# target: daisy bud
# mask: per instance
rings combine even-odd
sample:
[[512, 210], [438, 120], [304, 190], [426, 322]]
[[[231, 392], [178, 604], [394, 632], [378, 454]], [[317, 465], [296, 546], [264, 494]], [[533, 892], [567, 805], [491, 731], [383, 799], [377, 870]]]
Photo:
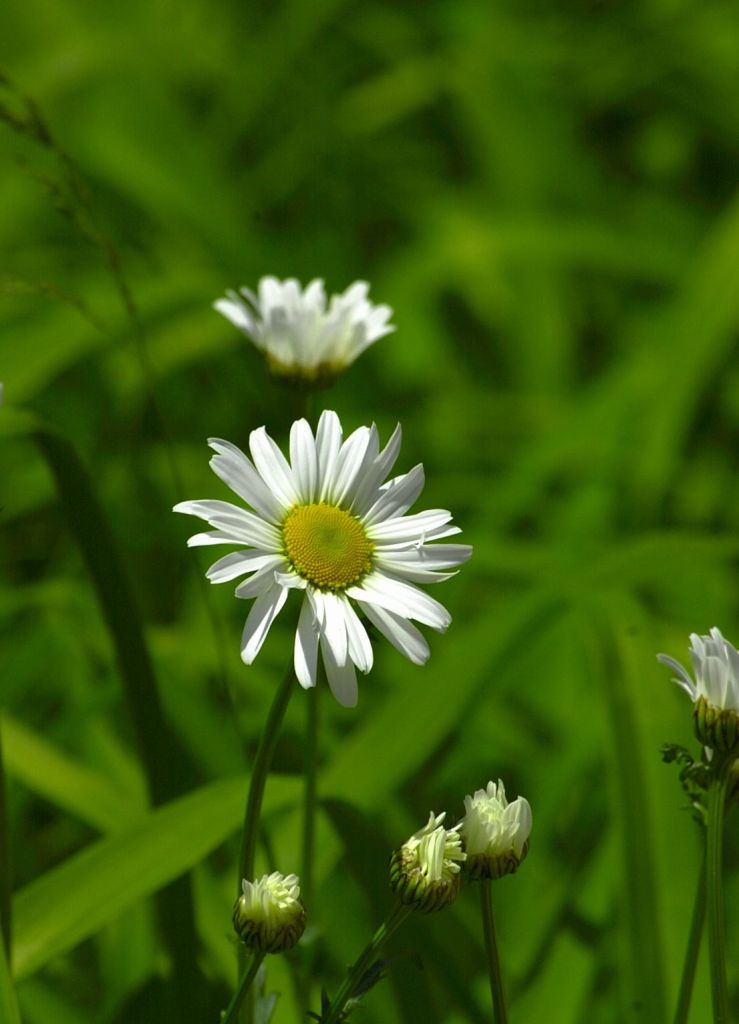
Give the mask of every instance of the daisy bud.
[[407, 840], [391, 857], [390, 870], [390, 887], [403, 904], [426, 913], [440, 910], [456, 898], [460, 883], [460, 864], [466, 859], [457, 829], [448, 830], [443, 827], [445, 812], [436, 816], [431, 812], [428, 823]]
[[674, 680], [693, 700], [693, 719], [696, 735], [701, 743], [722, 754], [739, 754], [739, 651], [724, 638], [718, 628], [713, 627], [709, 635], [690, 634], [690, 652], [695, 680], [679, 662], [665, 654], [658, 654], [658, 660], [678, 673]]
[[497, 785], [491, 780], [486, 787], [465, 798], [465, 817], [460, 825], [460, 831], [463, 838], [467, 855], [465, 870], [470, 878], [496, 879], [515, 872], [527, 855], [532, 824], [531, 807], [525, 797], [519, 797], [511, 803], [507, 801], [503, 782], [499, 780]]
[[234, 929], [248, 948], [264, 953], [277, 953], [290, 949], [297, 943], [304, 931], [306, 920], [305, 906], [300, 898], [299, 878], [294, 874], [284, 875], [274, 872], [253, 882], [242, 880], [242, 896], [235, 903], [233, 915]]

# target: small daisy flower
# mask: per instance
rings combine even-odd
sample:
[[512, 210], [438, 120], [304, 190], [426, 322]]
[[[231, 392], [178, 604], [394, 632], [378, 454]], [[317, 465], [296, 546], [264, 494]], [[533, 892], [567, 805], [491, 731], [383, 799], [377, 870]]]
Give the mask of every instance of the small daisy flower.
[[466, 859], [458, 829], [446, 829], [443, 825], [445, 813], [437, 815], [431, 812], [427, 824], [408, 839], [391, 857], [390, 880], [391, 888], [401, 902], [425, 913], [440, 910], [456, 898], [460, 884], [460, 865]]
[[290, 949], [297, 943], [304, 931], [306, 920], [305, 906], [300, 899], [299, 879], [295, 874], [283, 875], [277, 871], [252, 882], [243, 879], [242, 884], [242, 894], [235, 903], [233, 915], [234, 928], [241, 939], [249, 948], [265, 953], [276, 953]]
[[388, 323], [393, 310], [385, 305], [374, 306], [368, 299], [369, 285], [362, 281], [355, 282], [340, 295], [333, 295], [328, 306], [323, 280], [313, 280], [304, 290], [296, 279], [279, 280], [269, 275], [260, 280], [257, 294], [244, 286], [237, 292], [231, 290], [213, 306], [252, 340], [265, 355], [273, 376], [319, 384], [328, 383], [352, 363], [364, 350], [381, 337], [396, 329]]
[[690, 634], [690, 653], [695, 680], [679, 662], [665, 654], [658, 654], [657, 659], [677, 673], [673, 679], [690, 697], [694, 704], [693, 715], [696, 734], [701, 742], [722, 752], [729, 752], [739, 744], [739, 651], [723, 637], [719, 629], [714, 626], [708, 635]]
[[191, 537], [188, 545], [235, 544], [243, 548], [218, 559], [206, 573], [213, 584], [247, 576], [234, 591], [239, 598], [255, 599], [242, 633], [241, 656], [246, 665], [253, 662], [292, 588], [304, 594], [295, 638], [294, 673], [304, 688], [315, 687], [319, 647], [331, 691], [340, 703], [351, 708], [358, 701], [355, 667], [367, 674], [373, 665], [373, 650], [356, 606], [390, 643], [415, 664], [423, 664], [429, 656], [428, 644], [411, 619], [443, 633], [452, 619], [444, 607], [415, 584], [440, 582], [455, 574], [447, 572], [467, 560], [472, 552], [468, 545], [431, 543], [458, 533], [449, 511], [438, 509], [405, 515], [423, 489], [423, 466], [386, 481], [400, 450], [401, 432], [399, 425], [384, 449], [380, 450], [377, 427], [360, 427], [344, 440], [337, 413], [323, 412], [315, 436], [304, 418], [292, 424], [289, 462], [262, 426], [250, 434], [251, 459], [229, 442], [211, 439], [211, 468], [252, 510], [219, 500], [183, 501], [174, 510], [202, 518], [215, 529]]
[[490, 781], [485, 788], [465, 797], [465, 816], [460, 826], [460, 830], [467, 855], [465, 869], [472, 878], [498, 878], [506, 874], [514, 873], [527, 855], [529, 838], [532, 826], [531, 806], [523, 796], [511, 802], [507, 801], [503, 783], [500, 779], [497, 784]]

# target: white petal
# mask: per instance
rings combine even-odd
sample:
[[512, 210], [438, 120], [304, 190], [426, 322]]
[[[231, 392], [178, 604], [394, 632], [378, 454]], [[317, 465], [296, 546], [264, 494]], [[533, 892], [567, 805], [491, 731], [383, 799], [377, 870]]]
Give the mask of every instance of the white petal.
[[289, 592], [275, 583], [271, 588], [259, 596], [252, 607], [244, 627], [241, 644], [241, 658], [247, 664], [251, 664], [256, 657], [266, 637], [273, 622], [282, 608]]
[[411, 583], [432, 584], [443, 582], [455, 577], [458, 572], [440, 572], [414, 566], [407, 562], [394, 561], [393, 551], [386, 555], [380, 548], [375, 557], [375, 565], [385, 573]]
[[417, 540], [427, 540], [430, 532], [444, 527], [450, 522], [452, 515], [450, 511], [438, 509], [424, 511], [414, 515], [391, 518], [369, 527], [367, 531], [368, 535], [373, 541], [393, 543], [398, 541]]
[[344, 612], [344, 603], [337, 595], [314, 590], [312, 596], [313, 604], [320, 627], [321, 635], [332, 649], [336, 661], [340, 666], [346, 662], [348, 655], [348, 647], [346, 623]]
[[718, 707], [722, 708], [726, 707], [726, 700], [729, 678], [728, 665], [718, 657], [710, 655], [705, 658], [703, 665], [703, 677], [701, 681], [708, 701]]
[[174, 511], [199, 517], [241, 541], [267, 551], [275, 551], [281, 549], [281, 541], [279, 533], [273, 525], [264, 521], [256, 515], [228, 502], [215, 500], [195, 500], [180, 503], [174, 507]]
[[662, 653], [657, 655], [657, 660], [679, 674], [675, 677], [673, 677], [673, 681], [682, 688], [690, 697], [694, 702], [697, 698], [697, 689], [694, 682], [684, 667], [672, 657]]
[[365, 628], [347, 598], [343, 598], [349, 656], [357, 667], [364, 673], [368, 673], [371, 669], [373, 664], [373, 650]]
[[356, 675], [353, 662], [348, 658], [344, 664], [337, 662], [333, 651], [324, 633], [321, 633], [320, 641], [323, 660], [330, 689], [337, 701], [344, 707], [355, 707], [357, 703], [358, 693]]
[[216, 453], [210, 460], [210, 465], [214, 472], [237, 494], [257, 511], [264, 518], [273, 523], [279, 523], [284, 517], [284, 508], [265, 484], [248, 458], [239, 448], [224, 440], [212, 438], [207, 442]]
[[350, 504], [358, 480], [361, 474], [373, 436], [371, 428], [365, 427], [360, 427], [350, 435], [343, 445], [340, 453], [334, 482], [330, 491], [327, 495], [328, 500], [337, 505]]
[[317, 651], [319, 635], [311, 604], [306, 595], [302, 605], [295, 637], [294, 654], [294, 664], [295, 672], [299, 682], [304, 689], [316, 686]]
[[219, 559], [209, 567], [205, 576], [213, 583], [227, 582], [247, 573], [258, 571], [268, 564], [274, 564], [275, 555], [258, 551], [238, 551], [229, 554]]
[[405, 618], [378, 606], [360, 600], [359, 604], [366, 616], [396, 649], [415, 664], [422, 665], [427, 661], [430, 653], [427, 641], [416, 627]]
[[297, 491], [290, 467], [276, 443], [267, 433], [263, 426], [250, 433], [250, 449], [256, 468], [267, 486], [286, 509], [295, 504], [298, 499]]
[[473, 550], [471, 546], [458, 544], [438, 545], [429, 545], [425, 544], [420, 547], [413, 546], [400, 550], [394, 550], [383, 547], [378, 550], [378, 558], [392, 560], [393, 563], [411, 568], [422, 568], [433, 572], [456, 567], [469, 559]]
[[348, 596], [356, 600], [375, 604], [406, 618], [414, 619], [442, 632], [447, 628], [451, 621], [450, 613], [437, 601], [413, 585], [373, 571], [363, 581], [361, 585], [348, 588], [346, 592]]
[[356, 515], [363, 516], [366, 510], [372, 506], [377, 499], [380, 486], [386, 478], [397, 458], [400, 449], [402, 434], [400, 424], [398, 424], [387, 444], [364, 474], [357, 487], [352, 505], [352, 509]]
[[308, 585], [307, 581], [301, 577], [291, 569], [287, 571], [275, 571], [275, 580], [280, 585], [289, 589], [305, 590]]
[[247, 542], [235, 537], [230, 533], [216, 530], [197, 534], [190, 537], [187, 542], [188, 547], [192, 547], [223, 544], [246, 544]]
[[332, 491], [333, 483], [337, 469], [342, 437], [342, 431], [339, 419], [335, 412], [327, 410], [321, 414], [316, 433], [316, 446], [319, 470], [319, 500], [326, 500], [326, 496]]
[[284, 559], [280, 556], [272, 556], [271, 562], [267, 563], [250, 577], [235, 588], [235, 597], [242, 599], [247, 599], [255, 597], [270, 589], [277, 584], [275, 577], [275, 570], [284, 565]]
[[312, 503], [315, 499], [317, 494], [318, 472], [318, 464], [315, 441], [309, 425], [304, 418], [293, 423], [290, 433], [290, 458], [293, 475], [298, 494], [298, 500], [304, 503]]
[[390, 482], [378, 497], [374, 504], [362, 519], [366, 527], [394, 517], [403, 516], [414, 503], [422, 491], [425, 482], [423, 466], [419, 464], [408, 473]]
[[221, 298], [214, 303], [213, 307], [236, 326], [250, 336], [254, 334], [256, 325], [253, 317], [249, 309], [241, 300], [235, 292], [229, 291], [226, 298]]
[[[441, 526], [422, 533], [420, 537], [395, 541], [385, 540], [376, 540], [375, 543], [378, 549], [384, 552], [404, 551], [410, 548], [420, 549], [429, 542], [460, 534], [461, 528], [454, 526]], [[402, 523], [402, 519], [395, 521]]]

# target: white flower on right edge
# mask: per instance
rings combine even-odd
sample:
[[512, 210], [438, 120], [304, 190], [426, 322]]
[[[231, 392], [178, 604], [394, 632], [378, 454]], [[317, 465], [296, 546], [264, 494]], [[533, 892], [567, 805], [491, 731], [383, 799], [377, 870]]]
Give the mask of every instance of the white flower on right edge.
[[465, 816], [460, 826], [460, 830], [467, 855], [465, 869], [471, 878], [496, 878], [515, 872], [528, 852], [528, 842], [532, 826], [532, 812], [528, 801], [520, 796], [509, 804], [503, 783], [500, 779], [497, 784], [489, 780], [486, 788], [465, 797]]
[[323, 281], [315, 278], [304, 289], [296, 279], [281, 280], [267, 275], [259, 281], [257, 294], [245, 286], [214, 302], [214, 308], [245, 334], [265, 355], [273, 376], [321, 384], [329, 382], [356, 360], [361, 353], [378, 339], [396, 329], [389, 321], [393, 311], [388, 305], [373, 305], [368, 299], [369, 285], [363, 281], [355, 282], [339, 295], [333, 295], [328, 303]]
[[713, 627], [708, 635], [690, 634], [690, 654], [695, 678], [675, 659], [663, 653], [657, 654], [657, 659], [678, 674], [672, 678], [691, 698], [694, 704], [694, 722], [698, 739], [708, 746], [726, 752], [735, 748], [739, 739], [739, 651], [725, 639], [718, 628]]

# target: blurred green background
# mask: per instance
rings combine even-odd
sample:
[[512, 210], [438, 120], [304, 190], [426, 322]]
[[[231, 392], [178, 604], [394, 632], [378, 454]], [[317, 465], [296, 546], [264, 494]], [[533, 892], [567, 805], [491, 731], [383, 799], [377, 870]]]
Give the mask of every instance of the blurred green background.
[[[690, 0], [408, 3], [319, 0], [104, 4], [14, 0], [0, 8], [0, 62], [9, 78], [0, 91], [0, 376], [7, 394], [0, 418], [1, 699], [14, 901], [13, 938], [18, 1000], [26, 1024], [175, 1020], [214, 1021], [233, 990], [234, 948], [229, 927], [238, 839], [248, 771], [272, 692], [289, 657], [295, 609], [281, 619], [254, 667], [242, 666], [237, 645], [247, 605], [199, 582], [209, 557], [185, 550], [190, 525], [169, 512], [177, 499], [227, 496], [207, 466], [206, 436], [222, 436], [242, 445], [262, 422], [283, 441], [294, 410], [288, 395], [266, 380], [259, 355], [210, 305], [228, 286], [254, 285], [262, 274], [325, 278], [330, 292], [367, 278], [373, 300], [393, 305], [397, 327], [315, 404], [338, 409], [346, 428], [375, 420], [385, 438], [399, 418], [405, 436], [400, 472], [423, 460], [428, 480], [421, 507], [450, 507], [476, 553], [471, 564], [436, 592], [455, 618], [421, 670], [381, 643], [354, 712], [323, 699], [318, 879], [310, 934], [289, 958], [270, 957], [267, 990], [280, 990], [275, 1024], [301, 1020], [290, 973], [312, 973], [332, 990], [389, 906], [386, 856], [434, 810], [461, 816], [463, 796], [499, 776], [534, 807], [532, 850], [520, 874], [494, 887], [512, 1023], [667, 1022], [675, 1002], [700, 856], [700, 840], [673, 768], [660, 763], [659, 745], [669, 740], [692, 746], [688, 703], [654, 659], [658, 650], [683, 658], [689, 633], [716, 625], [737, 642], [739, 219], [739, 23], [733, 3]], [[357, 1024], [490, 1020], [475, 892], [467, 889], [448, 912], [414, 922], [391, 943], [389, 977], [354, 1014]], [[298, 870], [305, 695], [296, 687], [268, 788], [264, 869]], [[739, 951], [739, 841], [729, 829], [726, 883], [730, 950]], [[186, 969], [193, 966], [190, 1013], [177, 1012], [166, 983], [173, 960]], [[701, 963], [691, 1022], [709, 1020], [706, 965]], [[160, 737], [146, 685], [155, 676], [169, 730]], [[148, 742], [137, 744], [129, 699], [135, 687]], [[147, 773], [159, 804], [184, 793], [182, 803], [147, 812]]]

